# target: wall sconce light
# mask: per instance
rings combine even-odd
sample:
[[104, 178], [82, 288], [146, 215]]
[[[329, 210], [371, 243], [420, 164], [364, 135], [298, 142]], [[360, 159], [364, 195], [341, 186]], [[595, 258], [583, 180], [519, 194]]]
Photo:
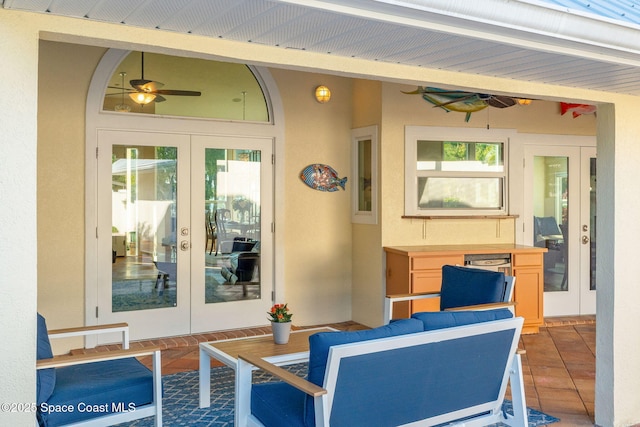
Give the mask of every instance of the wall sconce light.
[[328, 103], [331, 97], [331, 93], [328, 87], [321, 85], [316, 88], [315, 93], [316, 100], [320, 103]]
[[148, 104], [153, 101], [156, 97], [156, 95], [154, 94], [143, 92], [132, 92], [134, 93], [129, 93], [130, 98], [135, 102], [141, 105], [145, 105]]
[[532, 102], [532, 100], [530, 99], [518, 98], [517, 101], [519, 105], [530, 105]]

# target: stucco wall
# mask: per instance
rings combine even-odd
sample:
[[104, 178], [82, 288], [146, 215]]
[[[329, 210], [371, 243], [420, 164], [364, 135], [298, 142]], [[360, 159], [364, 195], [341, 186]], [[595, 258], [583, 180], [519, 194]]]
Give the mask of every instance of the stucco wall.
[[[85, 108], [87, 91], [94, 70], [105, 49], [79, 45], [41, 41], [39, 50], [38, 123], [38, 251], [40, 262], [38, 272], [38, 309], [47, 320], [49, 329], [84, 325], [85, 290], [84, 225], [85, 211], [84, 199], [85, 189]], [[81, 338], [54, 341], [54, 350], [60, 353], [70, 347], [78, 347], [84, 345]]]
[[[340, 177], [350, 177], [350, 138], [352, 101], [351, 97], [352, 80], [340, 77], [273, 69], [271, 72], [278, 86], [283, 102], [286, 134], [285, 165], [275, 165], [285, 168], [284, 188], [275, 191], [285, 191], [285, 207], [284, 222], [275, 225], [283, 228], [285, 236], [285, 281], [287, 301], [294, 312], [296, 324], [307, 325], [351, 320], [351, 251], [352, 239], [350, 217], [350, 202], [351, 182], [347, 182], [347, 191], [323, 192], [308, 188], [299, 178], [300, 172], [308, 165], [317, 163], [326, 164], [334, 168]], [[322, 84], [328, 86], [333, 94], [329, 103], [319, 104], [313, 96], [316, 87]]]

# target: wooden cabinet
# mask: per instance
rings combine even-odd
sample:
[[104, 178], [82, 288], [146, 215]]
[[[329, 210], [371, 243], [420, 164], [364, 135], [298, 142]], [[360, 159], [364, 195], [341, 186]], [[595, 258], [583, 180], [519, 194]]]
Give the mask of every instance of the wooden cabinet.
[[[516, 314], [525, 318], [523, 333], [537, 333], [543, 322], [543, 254], [547, 249], [518, 245], [443, 245], [439, 246], [419, 246], [385, 247], [386, 257], [386, 294], [406, 294], [440, 290], [442, 276], [441, 271], [443, 265], [464, 265], [465, 254], [511, 253], [512, 273], [516, 278], [514, 296], [516, 304]], [[411, 313], [423, 311], [439, 311], [439, 298], [409, 302], [399, 302], [394, 305], [394, 318], [409, 317]]]

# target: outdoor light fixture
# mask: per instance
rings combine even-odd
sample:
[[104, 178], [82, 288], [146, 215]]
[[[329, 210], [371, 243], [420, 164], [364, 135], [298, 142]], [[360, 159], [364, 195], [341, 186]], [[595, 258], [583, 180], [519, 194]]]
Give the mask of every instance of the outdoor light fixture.
[[331, 93], [328, 87], [321, 85], [316, 88], [315, 93], [316, 100], [320, 103], [328, 103], [331, 97]]

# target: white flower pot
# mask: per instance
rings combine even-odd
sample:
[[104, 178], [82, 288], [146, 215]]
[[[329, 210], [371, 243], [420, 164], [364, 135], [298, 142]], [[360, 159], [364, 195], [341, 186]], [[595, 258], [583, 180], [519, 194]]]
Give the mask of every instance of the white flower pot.
[[274, 341], [277, 344], [287, 344], [289, 340], [289, 337], [291, 329], [291, 322], [271, 322]]

